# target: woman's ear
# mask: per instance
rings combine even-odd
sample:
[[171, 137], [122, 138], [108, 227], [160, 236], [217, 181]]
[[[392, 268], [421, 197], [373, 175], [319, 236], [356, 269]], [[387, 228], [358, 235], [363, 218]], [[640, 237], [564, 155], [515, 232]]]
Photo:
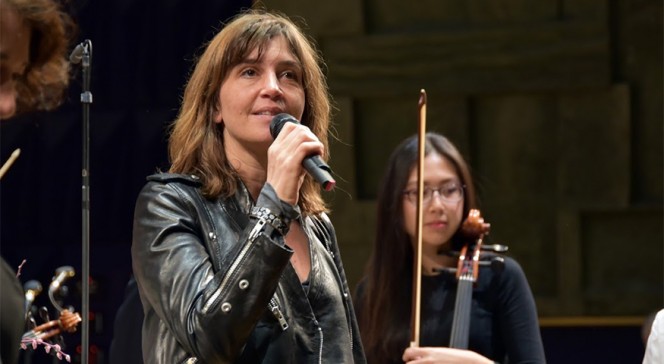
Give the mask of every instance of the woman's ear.
[[213, 121], [218, 124], [222, 124], [223, 123], [223, 119], [220, 105], [219, 104], [214, 112], [213, 119]]

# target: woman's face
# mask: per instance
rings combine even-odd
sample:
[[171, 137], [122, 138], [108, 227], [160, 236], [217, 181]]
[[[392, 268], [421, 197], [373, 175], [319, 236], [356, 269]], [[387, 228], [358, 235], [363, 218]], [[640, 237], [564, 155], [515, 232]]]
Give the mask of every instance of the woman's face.
[[[457, 230], [463, 218], [463, 189], [462, 184], [453, 164], [444, 157], [433, 152], [425, 157], [423, 173], [424, 181], [424, 194], [422, 216], [422, 237], [423, 251], [435, 254], [442, 248], [448, 246], [452, 237]], [[403, 197], [403, 207], [405, 230], [410, 237], [412, 243], [416, 244], [416, 218], [417, 212], [416, 208], [417, 194], [417, 170], [416, 165], [411, 171]]]
[[4, 2], [0, 2], [0, 119], [7, 119], [13, 116], [16, 111], [17, 92], [16, 87], [16, 79], [20, 77], [24, 74], [29, 62], [29, 49], [31, 33], [31, 29], [14, 8]]
[[273, 141], [269, 128], [270, 123], [274, 116], [280, 113], [287, 113], [301, 120], [305, 105], [302, 65], [290, 51], [287, 41], [281, 35], [268, 42], [259, 60], [257, 50], [252, 51], [245, 60], [231, 69], [222, 84], [219, 94], [219, 110], [213, 120], [224, 125], [224, 139], [227, 153], [240, 149], [249, 149], [257, 151], [265, 151]]

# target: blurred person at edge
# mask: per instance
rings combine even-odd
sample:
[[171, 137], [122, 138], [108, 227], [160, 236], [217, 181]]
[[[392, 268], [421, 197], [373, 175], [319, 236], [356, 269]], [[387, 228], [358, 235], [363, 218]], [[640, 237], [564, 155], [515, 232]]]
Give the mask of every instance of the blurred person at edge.
[[648, 323], [649, 328], [647, 335], [645, 335], [645, 343], [646, 347], [642, 364], [664, 364], [664, 308], [651, 315], [652, 322]]
[[[75, 30], [71, 17], [61, 9], [60, 4], [50, 0], [0, 0], [0, 120], [5, 121], [19, 114], [40, 110], [52, 110], [61, 103], [69, 82], [69, 65], [67, 59], [70, 43]], [[14, 271], [4, 259], [0, 259], [0, 359], [3, 364], [13, 364], [17, 362], [21, 336], [25, 329], [24, 294], [22, 286]]]
[[51, 110], [60, 105], [69, 82], [69, 64], [67, 58], [70, 44], [75, 28], [70, 16], [62, 10], [59, 4], [52, 0], [0, 0], [0, 119], [6, 120], [18, 114], [38, 110]]

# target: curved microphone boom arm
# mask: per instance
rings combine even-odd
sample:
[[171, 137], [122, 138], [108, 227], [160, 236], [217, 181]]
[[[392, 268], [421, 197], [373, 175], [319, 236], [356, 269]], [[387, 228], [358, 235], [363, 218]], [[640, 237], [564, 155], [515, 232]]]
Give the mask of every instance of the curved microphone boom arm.
[[59, 302], [55, 299], [55, 295], [60, 289], [64, 281], [74, 276], [75, 274], [74, 268], [70, 266], [63, 266], [56, 269], [55, 275], [52, 280], [49, 286], [48, 293], [49, 298], [52, 304], [57, 310], [58, 312], [62, 312], [64, 308], [60, 306]]

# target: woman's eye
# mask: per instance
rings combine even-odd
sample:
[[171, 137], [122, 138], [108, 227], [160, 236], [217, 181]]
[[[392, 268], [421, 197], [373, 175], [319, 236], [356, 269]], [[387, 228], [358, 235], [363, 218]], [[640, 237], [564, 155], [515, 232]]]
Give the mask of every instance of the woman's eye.
[[299, 81], [300, 78], [298, 73], [294, 71], [286, 71], [282, 73], [282, 77], [283, 77], [290, 80]]
[[454, 184], [451, 185], [442, 187], [443, 193], [444, 194], [447, 196], [449, 196], [457, 194], [461, 189], [458, 185]]
[[246, 76], [252, 76], [256, 75], [256, 71], [253, 69], [246, 69], [241, 72], [241, 75]]

